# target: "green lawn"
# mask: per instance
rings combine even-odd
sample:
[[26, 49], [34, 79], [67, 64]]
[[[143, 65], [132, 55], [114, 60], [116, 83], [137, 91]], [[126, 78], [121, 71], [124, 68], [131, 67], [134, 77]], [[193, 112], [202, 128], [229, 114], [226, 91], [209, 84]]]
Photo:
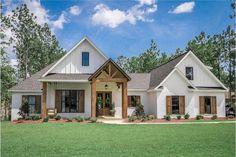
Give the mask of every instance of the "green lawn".
[[107, 157], [111, 157], [115, 156], [120, 157], [124, 156], [129, 157], [135, 156], [136, 157], [166, 156], [173, 157], [185, 156], [194, 157], [192, 156], [206, 157], [210, 156], [215, 157], [234, 157], [235, 147], [235, 124], [212, 124], [158, 125], [116, 125], [94, 124], [64, 123], [23, 124], [11, 124], [7, 122], [2, 122], [2, 157], [36, 157], [40, 156], [44, 157], [48, 156], [52, 157], [59, 156], [83, 156], [92, 157], [96, 156]]

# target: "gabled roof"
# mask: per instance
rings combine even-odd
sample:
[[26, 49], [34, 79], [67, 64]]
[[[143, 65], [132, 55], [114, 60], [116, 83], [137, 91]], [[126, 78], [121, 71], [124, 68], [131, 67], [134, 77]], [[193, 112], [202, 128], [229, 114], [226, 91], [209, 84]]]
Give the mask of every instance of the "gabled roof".
[[150, 73], [131, 73], [127, 74], [131, 77], [131, 79], [128, 83], [127, 86], [128, 84], [128, 89], [146, 89], [146, 91], [149, 87], [150, 77]]
[[21, 81], [16, 85], [9, 89], [9, 91], [20, 91], [23, 92], [21, 91], [29, 92], [27, 91], [36, 92], [40, 92], [42, 87], [41, 81], [40, 83], [38, 80], [46, 71], [52, 67], [55, 63], [53, 63], [49, 65], [43, 69], [34, 74], [30, 77], [22, 81]]
[[60, 59], [49, 69], [41, 76], [44, 77], [58, 65], [63, 60], [70, 54], [81, 44], [86, 40], [87, 41], [102, 55], [105, 59], [108, 59], [102, 51], [96, 47], [94, 43], [86, 36], [84, 37], [68, 52]]
[[149, 89], [153, 89], [157, 87], [172, 71], [173, 69], [174, 71], [175, 66], [182, 60], [187, 53], [184, 53], [172, 59], [165, 63], [160, 65], [154, 69], [150, 72], [151, 76], [150, 77]]
[[129, 82], [131, 79], [127, 73], [126, 75], [126, 73], [122, 68], [121, 70], [120, 66], [118, 66], [110, 57], [105, 63], [92, 74], [88, 79], [90, 81], [94, 78], [98, 76], [102, 70], [106, 65], [107, 67], [108, 63], [110, 63], [116, 67], [128, 80]]

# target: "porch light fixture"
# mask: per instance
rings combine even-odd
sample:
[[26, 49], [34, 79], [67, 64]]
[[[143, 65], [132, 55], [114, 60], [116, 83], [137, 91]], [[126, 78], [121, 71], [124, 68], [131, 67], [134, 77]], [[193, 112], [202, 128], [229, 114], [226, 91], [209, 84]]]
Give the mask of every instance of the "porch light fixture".
[[105, 84], [105, 88], [107, 91], [108, 86], [109, 85]]

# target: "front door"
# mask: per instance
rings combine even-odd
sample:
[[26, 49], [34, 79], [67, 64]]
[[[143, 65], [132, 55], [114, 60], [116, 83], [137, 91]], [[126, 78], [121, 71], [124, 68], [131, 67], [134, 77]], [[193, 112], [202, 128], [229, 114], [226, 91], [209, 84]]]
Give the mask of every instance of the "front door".
[[97, 92], [97, 100], [96, 105], [97, 111], [97, 115], [100, 116], [107, 115], [105, 116], [111, 115], [110, 111], [112, 108], [112, 92]]

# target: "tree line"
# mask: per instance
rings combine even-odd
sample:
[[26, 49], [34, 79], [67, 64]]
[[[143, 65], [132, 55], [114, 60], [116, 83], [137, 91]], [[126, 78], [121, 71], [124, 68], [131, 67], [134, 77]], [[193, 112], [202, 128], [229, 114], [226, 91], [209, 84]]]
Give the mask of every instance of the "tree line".
[[[37, 18], [34, 14], [29, 11], [26, 4], [22, 4], [22, 5], [13, 10], [11, 14], [7, 15], [1, 14], [1, 28], [0, 32], [1, 42], [1, 108], [4, 108], [5, 111], [7, 111], [10, 105], [10, 100], [11, 96], [8, 90], [19, 81], [25, 80], [33, 74], [55, 61], [65, 54], [65, 52], [60, 46], [58, 41], [55, 36], [51, 31], [48, 24], [40, 25], [37, 22]], [[6, 51], [10, 46], [15, 55], [18, 63], [17, 68], [11, 67], [8, 55]], [[5, 32], [10, 32], [10, 34]], [[2, 5], [1, 8], [2, 11]]]
[[174, 54], [169, 55], [165, 52], [161, 52], [158, 47], [154, 40], [152, 40], [149, 48], [145, 52], [141, 53], [137, 56], [127, 57], [122, 55], [118, 57], [116, 61], [118, 65], [122, 67], [126, 72], [131, 73], [145, 73], [149, 72], [156, 67], [162, 64], [167, 62], [173, 58], [185, 52], [191, 51], [206, 65], [212, 67], [211, 71], [212, 71], [214, 75], [226, 85], [229, 89], [229, 96], [231, 100], [231, 94], [235, 89], [235, 59], [236, 47], [235, 32], [234, 27], [236, 26], [235, 22], [236, 12], [235, 13], [236, 6], [236, 2], [233, 2], [231, 5], [233, 12], [230, 17], [234, 22], [233, 29], [230, 25], [224, 30], [221, 33], [213, 35], [208, 35], [204, 32], [202, 32], [197, 36], [193, 39], [189, 41], [186, 47], [182, 50], [179, 48], [177, 48]]

